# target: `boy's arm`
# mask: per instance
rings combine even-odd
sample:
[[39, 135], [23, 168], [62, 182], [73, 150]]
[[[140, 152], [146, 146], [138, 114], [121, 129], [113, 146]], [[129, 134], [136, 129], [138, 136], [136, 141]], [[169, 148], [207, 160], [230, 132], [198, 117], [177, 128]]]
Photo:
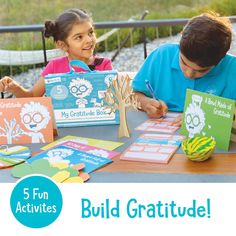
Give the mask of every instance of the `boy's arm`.
[[148, 97], [142, 93], [140, 92], [135, 92], [136, 96], [138, 97], [138, 101], [140, 102], [142, 110], [145, 111], [150, 118], [159, 118], [163, 116], [167, 113], [168, 109], [167, 105], [162, 101], [158, 101], [154, 99]]

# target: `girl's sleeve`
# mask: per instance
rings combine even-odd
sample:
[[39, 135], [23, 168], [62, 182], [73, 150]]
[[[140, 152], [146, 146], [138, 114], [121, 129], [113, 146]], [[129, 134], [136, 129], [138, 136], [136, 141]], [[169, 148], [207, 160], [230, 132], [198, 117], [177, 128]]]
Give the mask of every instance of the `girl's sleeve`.
[[104, 58], [103, 65], [103, 70], [113, 70], [113, 68], [112, 63], [110, 59]]
[[49, 62], [44, 69], [41, 74], [41, 76], [45, 77], [45, 76], [49, 74], [53, 74], [54, 72], [54, 68], [53, 70], [54, 67], [53, 60]]

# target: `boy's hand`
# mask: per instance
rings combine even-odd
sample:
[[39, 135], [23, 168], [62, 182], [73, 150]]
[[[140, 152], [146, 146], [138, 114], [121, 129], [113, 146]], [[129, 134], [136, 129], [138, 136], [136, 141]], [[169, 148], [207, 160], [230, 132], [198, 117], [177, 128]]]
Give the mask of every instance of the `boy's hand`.
[[3, 77], [0, 81], [0, 91], [3, 92], [9, 92], [14, 94], [18, 91], [21, 86], [15, 81], [10, 77], [7, 76]]
[[168, 109], [167, 105], [162, 101], [158, 101], [154, 99], [147, 98], [147, 100], [146, 102], [142, 104], [142, 109], [147, 113], [150, 118], [159, 118], [163, 116], [167, 113]]

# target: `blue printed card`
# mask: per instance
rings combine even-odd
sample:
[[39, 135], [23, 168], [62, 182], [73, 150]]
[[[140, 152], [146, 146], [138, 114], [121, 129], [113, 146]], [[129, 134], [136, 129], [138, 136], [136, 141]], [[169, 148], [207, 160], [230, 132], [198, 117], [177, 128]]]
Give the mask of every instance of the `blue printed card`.
[[75, 148], [69, 147], [66, 145], [60, 145], [55, 147], [54, 147], [38, 154], [27, 160], [28, 163], [31, 163], [36, 160], [41, 159], [45, 159], [49, 161], [51, 163], [66, 163], [70, 166], [83, 163], [84, 165], [85, 163], [85, 169], [84, 167], [83, 171], [89, 173], [107, 164], [112, 162], [112, 160], [108, 158], [106, 158], [99, 156], [86, 152], [81, 151]]
[[115, 78], [118, 72], [114, 71], [92, 71], [81, 73], [71, 71], [70, 73], [56, 74], [52, 74], [45, 76], [46, 96], [50, 96], [52, 99], [56, 122], [58, 127], [83, 126], [92, 125], [96, 125], [119, 124], [119, 115], [118, 111], [110, 113], [110, 111], [104, 109], [102, 104], [104, 95], [111, 80]]

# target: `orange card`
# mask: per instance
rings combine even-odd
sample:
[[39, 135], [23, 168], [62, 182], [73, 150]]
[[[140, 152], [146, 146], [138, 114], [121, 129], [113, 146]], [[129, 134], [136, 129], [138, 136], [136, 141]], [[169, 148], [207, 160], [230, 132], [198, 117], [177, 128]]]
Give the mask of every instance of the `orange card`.
[[12, 144], [35, 143], [45, 143], [53, 141], [53, 114], [51, 98], [47, 97], [40, 97], [34, 98], [22, 98], [0, 99], [0, 144]]

